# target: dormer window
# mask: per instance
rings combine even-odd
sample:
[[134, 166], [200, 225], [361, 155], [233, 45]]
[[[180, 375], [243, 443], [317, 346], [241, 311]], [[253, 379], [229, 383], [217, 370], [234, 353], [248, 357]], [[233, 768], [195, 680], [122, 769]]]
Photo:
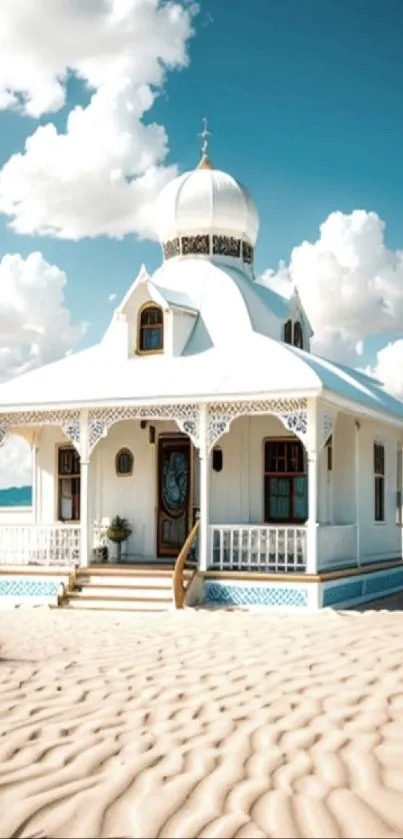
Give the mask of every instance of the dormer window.
[[303, 332], [302, 327], [300, 322], [295, 320], [294, 324], [291, 319], [285, 323], [284, 328], [284, 342], [287, 344], [292, 345], [300, 349], [304, 349]]
[[301, 325], [299, 321], [294, 322], [293, 335], [293, 345], [299, 349], [303, 349], [303, 334]]
[[147, 304], [140, 309], [139, 318], [139, 326], [137, 348], [138, 353], [143, 354], [149, 354], [163, 352], [163, 313], [161, 308], [154, 304]]
[[289, 320], [285, 323], [284, 330], [284, 342], [288, 344], [292, 344], [292, 322], [293, 321]]

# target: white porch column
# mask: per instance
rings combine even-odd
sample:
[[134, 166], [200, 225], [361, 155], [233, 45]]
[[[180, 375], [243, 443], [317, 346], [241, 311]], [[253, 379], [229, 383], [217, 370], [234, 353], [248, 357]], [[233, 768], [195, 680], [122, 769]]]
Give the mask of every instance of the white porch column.
[[308, 402], [308, 442], [307, 451], [308, 467], [307, 471], [308, 477], [308, 508], [307, 531], [307, 553], [306, 572], [312, 574], [316, 574], [318, 569], [318, 454], [317, 401], [311, 398]]
[[208, 405], [201, 405], [200, 410], [200, 445], [199, 449], [200, 467], [200, 516], [199, 539], [199, 571], [206, 571], [209, 563], [209, 506], [210, 462], [211, 456], [208, 447]]
[[80, 563], [81, 567], [87, 567], [89, 563], [89, 539], [90, 535], [89, 516], [89, 456], [88, 433], [88, 411], [82, 411], [80, 418], [80, 453], [81, 457], [80, 462]]
[[34, 522], [37, 523], [39, 519], [39, 505], [38, 466], [39, 436], [40, 432], [34, 430], [32, 442], [32, 505]]
[[88, 502], [89, 498], [89, 460], [85, 461], [81, 460], [80, 465], [80, 563], [81, 567], [87, 567], [89, 563], [89, 531], [88, 512], [89, 506]]

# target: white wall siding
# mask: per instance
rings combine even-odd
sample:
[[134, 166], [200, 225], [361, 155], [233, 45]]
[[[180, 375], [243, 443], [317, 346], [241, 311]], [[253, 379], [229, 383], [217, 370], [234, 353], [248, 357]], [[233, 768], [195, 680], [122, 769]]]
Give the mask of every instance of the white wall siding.
[[349, 524], [355, 522], [355, 456], [354, 452], [355, 440], [355, 433], [354, 418], [348, 415], [338, 414], [333, 440], [333, 515], [335, 524]]
[[[371, 559], [382, 558], [389, 559], [401, 556], [401, 529], [396, 523], [397, 495], [397, 454], [400, 436], [398, 432], [383, 425], [368, 421], [363, 421], [359, 432], [360, 444], [360, 551], [362, 559]], [[383, 444], [385, 448], [385, 522], [374, 522], [374, 492], [373, 447], [375, 441]]]

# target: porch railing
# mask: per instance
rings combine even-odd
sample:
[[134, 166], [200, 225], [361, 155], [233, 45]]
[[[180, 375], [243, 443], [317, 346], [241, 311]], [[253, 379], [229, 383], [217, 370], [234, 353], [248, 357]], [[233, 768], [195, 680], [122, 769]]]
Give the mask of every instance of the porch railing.
[[[190, 554], [192, 546], [196, 539], [200, 524], [200, 519], [196, 520], [183, 545], [176, 560], [172, 581], [173, 587], [174, 604], [176, 609], [183, 609], [186, 593], [186, 588], [184, 582], [184, 574], [185, 566]], [[197, 573], [195, 569], [194, 573]]]
[[210, 570], [225, 570], [267, 572], [304, 572], [306, 568], [306, 527], [254, 525], [222, 525], [210, 525]]
[[71, 567], [80, 561], [80, 526], [57, 523], [43, 524], [33, 524], [7, 525], [0, 525], [0, 565], [15, 565], [62, 566]]
[[340, 567], [355, 564], [357, 552], [357, 526], [353, 524], [332, 525], [320, 524], [317, 531], [317, 540], [318, 568], [319, 571], [329, 570], [333, 567]]

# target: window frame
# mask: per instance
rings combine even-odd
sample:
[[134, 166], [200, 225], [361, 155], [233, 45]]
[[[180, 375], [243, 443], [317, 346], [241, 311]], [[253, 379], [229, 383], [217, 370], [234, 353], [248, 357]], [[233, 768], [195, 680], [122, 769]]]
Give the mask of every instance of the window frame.
[[291, 318], [289, 318], [284, 324], [283, 333], [284, 339], [284, 343], [288, 345], [292, 345], [293, 341], [293, 322]]
[[[121, 447], [117, 452], [115, 456], [115, 473], [117, 477], [121, 477], [123, 478], [132, 476], [134, 468], [134, 456], [132, 452], [129, 448], [125, 447]], [[123, 472], [119, 470], [118, 466], [119, 460], [123, 455], [127, 455], [130, 459], [130, 470]]]
[[[153, 301], [148, 301], [141, 306], [138, 312], [137, 337], [136, 348], [137, 355], [147, 355], [160, 354], [164, 352], [164, 313], [162, 307]], [[159, 327], [161, 338], [161, 347], [150, 349], [143, 349], [142, 347], [144, 330], [155, 329]], [[155, 310], [159, 312], [161, 317], [161, 323], [153, 324], [144, 324], [143, 321], [144, 315], [150, 310]]]
[[[293, 484], [293, 479], [301, 477], [305, 477], [308, 491], [308, 468], [306, 451], [301, 441], [294, 437], [266, 437], [263, 441], [263, 504], [264, 524], [286, 525], [300, 525], [306, 523], [308, 516], [308, 510], [305, 518], [295, 518], [294, 513], [294, 502], [295, 494]], [[271, 477], [281, 477], [289, 479], [292, 490], [290, 497], [291, 516], [287, 519], [274, 519], [269, 516], [268, 505], [268, 493], [266, 490], [267, 479]], [[268, 458], [266, 454], [268, 445], [276, 443], [281, 443], [289, 446], [294, 445], [298, 446], [302, 454], [303, 471], [289, 471], [283, 472], [266, 469], [266, 465]]]
[[299, 320], [293, 321], [293, 346], [299, 349], [304, 350], [304, 337], [302, 324]]
[[[386, 523], [385, 485], [386, 473], [386, 448], [384, 443], [379, 440], [374, 440], [373, 445], [373, 476], [374, 498], [374, 524], [381, 525]], [[381, 463], [377, 457], [378, 450], [382, 450]], [[380, 495], [378, 498], [378, 488], [380, 488]]]
[[[64, 523], [80, 523], [81, 486], [81, 460], [79, 454], [73, 445], [66, 444], [57, 445], [57, 520]], [[70, 519], [62, 517], [62, 494], [61, 489], [63, 481], [70, 481], [71, 485], [72, 509], [73, 515]], [[63, 473], [61, 469], [61, 458], [64, 451], [73, 454], [73, 466], [77, 466], [78, 462], [78, 468], [70, 472]]]
[[305, 348], [304, 333], [303, 325], [300, 319], [294, 320], [290, 318], [283, 324], [283, 342], [288, 345], [293, 346], [304, 351]]

